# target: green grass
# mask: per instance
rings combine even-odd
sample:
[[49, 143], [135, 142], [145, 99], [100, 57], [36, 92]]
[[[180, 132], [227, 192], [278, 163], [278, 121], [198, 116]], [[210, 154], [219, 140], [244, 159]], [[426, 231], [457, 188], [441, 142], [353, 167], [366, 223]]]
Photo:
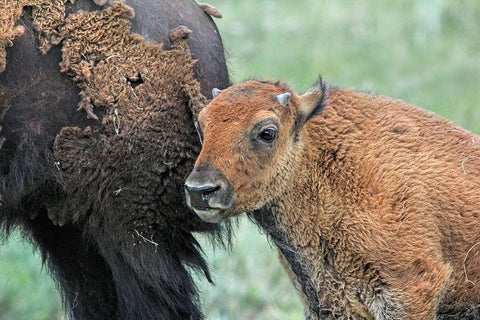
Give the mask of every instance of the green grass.
[[[366, 1], [278, 0], [209, 0], [223, 12], [224, 18], [216, 21], [223, 37], [228, 54], [232, 80], [236, 82], [253, 78], [282, 79], [301, 94], [321, 75], [328, 84], [395, 97], [433, 111], [476, 133], [480, 133], [480, 3], [476, 0], [449, 1], [445, 0]], [[216, 284], [212, 286], [203, 281], [199, 281], [205, 311], [208, 319], [302, 319], [302, 310], [296, 292], [277, 261], [275, 251], [252, 223], [242, 218], [232, 252], [213, 250], [204, 241]], [[52, 284], [41, 269], [38, 256], [32, 256], [31, 249], [18, 243], [16, 237], [0, 248], [0, 319], [58, 319], [59, 302]]]
[[320, 74], [329, 84], [400, 98], [408, 102], [434, 111], [468, 128], [477, 132], [480, 121], [480, 60], [480, 4], [477, 0], [461, 1], [432, 0], [428, 1], [329, 1], [309, 0], [297, 1], [285, 0], [235, 1], [217, 0], [211, 2], [223, 11], [224, 18], [217, 21], [228, 52], [232, 77], [235, 82], [251, 78], [266, 78], [281, 79], [291, 84], [292, 88], [301, 92], [307, 89]]
[[276, 251], [269, 244], [264, 234], [260, 234], [257, 227], [245, 217], [241, 217], [232, 250], [227, 252], [219, 250], [216, 251], [210, 247], [208, 242], [204, 241], [205, 251], [211, 264], [215, 285], [214, 287], [205, 282], [199, 282], [205, 312], [208, 319], [258, 319], [287, 320], [301, 319], [303, 315], [303, 310], [295, 289], [279, 264]]
[[[0, 247], [0, 319], [5, 320], [41, 320], [62, 319], [63, 315], [59, 294], [47, 272], [41, 266], [41, 259], [38, 253], [34, 252], [32, 247], [28, 244], [20, 241], [21, 237], [15, 234]], [[0, 236], [0, 244], [3, 242]]]

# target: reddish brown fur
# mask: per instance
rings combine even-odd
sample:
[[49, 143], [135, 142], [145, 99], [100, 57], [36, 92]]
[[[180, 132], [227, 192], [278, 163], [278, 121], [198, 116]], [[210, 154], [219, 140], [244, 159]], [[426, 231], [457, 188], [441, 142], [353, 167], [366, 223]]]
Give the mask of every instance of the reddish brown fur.
[[[466, 310], [479, 307], [480, 301], [480, 138], [433, 114], [390, 98], [364, 94], [342, 89], [321, 90], [320, 85], [300, 97], [283, 84], [251, 81], [230, 87], [213, 100], [198, 116], [204, 135], [204, 145], [195, 167], [207, 164], [219, 171], [232, 186], [235, 201], [232, 207], [218, 213], [223, 218], [249, 210], [256, 221], [270, 233], [286, 259], [290, 275], [302, 285], [303, 293], [308, 299], [309, 318], [372, 319], [436, 319], [441, 310]], [[253, 147], [250, 133], [255, 124], [266, 117], [274, 118], [279, 123], [277, 141], [271, 146]], [[301, 122], [326, 94], [325, 110], [302, 126]], [[276, 96], [288, 91], [293, 94], [286, 108], [276, 101]]]

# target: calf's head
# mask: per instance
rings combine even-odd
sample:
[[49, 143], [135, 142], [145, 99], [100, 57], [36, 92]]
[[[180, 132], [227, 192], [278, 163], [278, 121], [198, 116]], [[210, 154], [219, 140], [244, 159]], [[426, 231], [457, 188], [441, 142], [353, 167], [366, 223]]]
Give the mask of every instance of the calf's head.
[[282, 83], [250, 81], [227, 88], [222, 91], [213, 89], [214, 99], [200, 113], [198, 118], [200, 134], [203, 140], [203, 146], [194, 168], [185, 183], [185, 188], [187, 203], [202, 219], [208, 222], [216, 222], [224, 218], [260, 208], [280, 195], [287, 182], [291, 177], [303, 149], [302, 130], [306, 122], [322, 110], [326, 91], [324, 84], [320, 80], [316, 86], [300, 97]]

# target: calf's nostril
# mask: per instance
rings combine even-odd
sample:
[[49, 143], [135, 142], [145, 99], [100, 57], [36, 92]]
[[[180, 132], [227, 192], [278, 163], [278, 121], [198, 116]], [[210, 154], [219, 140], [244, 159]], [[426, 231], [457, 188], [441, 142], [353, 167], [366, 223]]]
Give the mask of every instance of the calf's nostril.
[[206, 186], [193, 186], [185, 185], [185, 188], [188, 192], [193, 193], [210, 194], [220, 189], [220, 186], [204, 185]]
[[222, 188], [218, 185], [191, 186], [185, 185], [186, 192], [188, 193], [189, 197], [190, 204], [192, 207], [205, 209], [210, 208], [209, 201], [211, 196], [217, 191]]
[[208, 201], [211, 194], [219, 190], [220, 188], [220, 186], [216, 186], [211, 188], [210, 188], [206, 190], [202, 191], [202, 200], [207, 201]]

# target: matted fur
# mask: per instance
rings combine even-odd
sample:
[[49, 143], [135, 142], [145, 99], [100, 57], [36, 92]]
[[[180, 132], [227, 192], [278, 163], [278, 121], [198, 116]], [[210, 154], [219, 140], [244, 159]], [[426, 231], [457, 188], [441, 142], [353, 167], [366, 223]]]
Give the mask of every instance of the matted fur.
[[[140, 11], [141, 17], [135, 18], [131, 7], [118, 2], [102, 11], [93, 1], [77, 1], [60, 12], [68, 14], [60, 25], [56, 25], [48, 43], [55, 44], [39, 55], [36, 48], [38, 43], [44, 47], [34, 31], [38, 23], [35, 7], [26, 10], [18, 25], [25, 31], [7, 51], [7, 67], [0, 77], [0, 111], [5, 142], [0, 151], [0, 187], [4, 198], [0, 213], [0, 228], [8, 234], [11, 229], [19, 229], [41, 252], [50, 272], [57, 281], [69, 316], [73, 319], [203, 319], [198, 296], [191, 274], [192, 270], [205, 274], [210, 279], [207, 266], [193, 232], [204, 232], [219, 240], [221, 228], [201, 221], [186, 208], [183, 198], [183, 182], [201, 147], [193, 123], [194, 116], [206, 101], [200, 90], [200, 84], [207, 93], [211, 80], [225, 87], [228, 81], [220, 39], [212, 21], [195, 2], [125, 0]], [[200, 31], [194, 39], [186, 41], [191, 31], [184, 27], [175, 29], [165, 47], [161, 42], [166, 25], [183, 19], [184, 13], [176, 10], [187, 10], [192, 29]], [[202, 63], [195, 64], [189, 49], [189, 44]], [[85, 112], [76, 111], [79, 106], [84, 111], [100, 120], [87, 119]], [[131, 26], [140, 32], [145, 38], [131, 31]], [[60, 2], [49, 2], [55, 9]], [[205, 78], [212, 73], [219, 76]], [[213, 61], [218, 64], [204, 64]]]
[[[281, 260], [302, 294], [309, 319], [476, 319], [480, 303], [480, 205], [478, 194], [480, 187], [480, 138], [431, 113], [390, 98], [359, 93], [344, 89], [328, 88], [322, 81], [301, 97], [281, 83], [251, 81], [225, 89], [198, 115], [204, 136], [202, 150], [196, 162], [196, 168], [209, 168], [214, 174], [205, 169], [195, 169], [186, 182], [200, 189], [203, 183], [220, 186], [207, 196], [222, 199], [235, 198], [232, 206], [225, 209], [211, 209], [215, 217], [208, 217], [202, 206], [199, 214], [210, 220], [216, 220], [249, 211], [252, 219], [270, 235], [280, 252]], [[266, 118], [268, 126], [278, 128], [278, 133], [273, 143], [261, 142], [257, 135]], [[275, 97], [286, 92], [291, 92], [291, 100], [284, 107]], [[223, 177], [209, 180], [210, 176]]]
[[62, 40], [58, 36], [58, 28], [64, 23], [65, 15], [65, 5], [69, 0], [5, 0], [0, 2], [0, 72], [4, 71], [6, 63], [6, 53], [5, 48], [13, 46], [13, 40], [17, 37], [22, 35], [25, 31], [24, 27], [16, 24], [23, 13], [23, 8], [28, 6], [33, 8], [32, 12], [35, 17], [34, 23], [34, 27], [38, 34], [40, 44], [39, 49], [44, 54], [50, 50], [52, 44], [58, 44]]

